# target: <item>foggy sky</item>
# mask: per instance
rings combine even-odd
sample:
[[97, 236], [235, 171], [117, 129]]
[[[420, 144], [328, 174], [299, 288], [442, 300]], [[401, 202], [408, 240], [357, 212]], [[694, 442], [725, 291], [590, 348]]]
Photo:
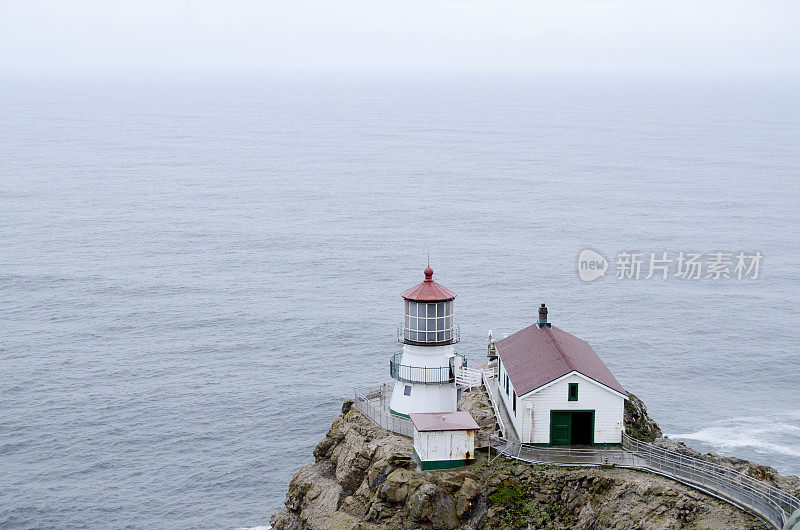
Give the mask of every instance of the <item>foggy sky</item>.
[[580, 1], [576, 0], [530, 1], [447, 0], [287, 1], [90, 1], [0, 0], [0, 67], [4, 71], [121, 70], [292, 69], [590, 71], [795, 72], [800, 69], [800, 1]]

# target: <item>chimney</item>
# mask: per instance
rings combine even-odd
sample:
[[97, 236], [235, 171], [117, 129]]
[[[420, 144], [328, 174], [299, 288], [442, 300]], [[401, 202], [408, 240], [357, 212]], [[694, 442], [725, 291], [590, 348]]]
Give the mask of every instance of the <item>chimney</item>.
[[545, 303], [542, 303], [538, 311], [539, 315], [538, 326], [539, 328], [546, 327], [544, 326], [551, 327], [547, 320], [548, 311], [546, 307]]

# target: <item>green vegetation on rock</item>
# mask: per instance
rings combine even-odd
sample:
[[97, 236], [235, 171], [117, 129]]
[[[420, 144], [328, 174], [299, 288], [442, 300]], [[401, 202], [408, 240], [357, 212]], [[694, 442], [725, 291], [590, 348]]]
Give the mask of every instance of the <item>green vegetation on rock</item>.
[[512, 528], [531, 527], [539, 528], [544, 527], [570, 527], [575, 521], [576, 517], [560, 502], [538, 494], [537, 488], [521, 483], [509, 482], [501, 485], [489, 498], [490, 505], [501, 508], [499, 512], [499, 522]]

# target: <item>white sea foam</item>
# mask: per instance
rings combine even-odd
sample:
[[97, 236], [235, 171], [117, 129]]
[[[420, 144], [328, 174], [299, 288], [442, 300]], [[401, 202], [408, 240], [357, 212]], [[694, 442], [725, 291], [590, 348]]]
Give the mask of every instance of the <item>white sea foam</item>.
[[697, 441], [722, 450], [738, 448], [749, 448], [758, 453], [773, 453], [800, 458], [800, 427], [795, 419], [800, 415], [800, 411], [788, 411], [769, 416], [732, 418], [715, 422], [711, 425], [694, 432], [668, 434], [672, 438]]

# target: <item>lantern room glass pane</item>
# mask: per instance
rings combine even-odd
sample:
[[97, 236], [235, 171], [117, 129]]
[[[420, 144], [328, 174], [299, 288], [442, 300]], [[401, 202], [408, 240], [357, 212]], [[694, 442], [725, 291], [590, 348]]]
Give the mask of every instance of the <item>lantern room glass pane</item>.
[[428, 344], [440, 343], [453, 340], [454, 313], [453, 306], [453, 301], [431, 302], [421, 302], [410, 300], [404, 300], [403, 335], [404, 340]]

